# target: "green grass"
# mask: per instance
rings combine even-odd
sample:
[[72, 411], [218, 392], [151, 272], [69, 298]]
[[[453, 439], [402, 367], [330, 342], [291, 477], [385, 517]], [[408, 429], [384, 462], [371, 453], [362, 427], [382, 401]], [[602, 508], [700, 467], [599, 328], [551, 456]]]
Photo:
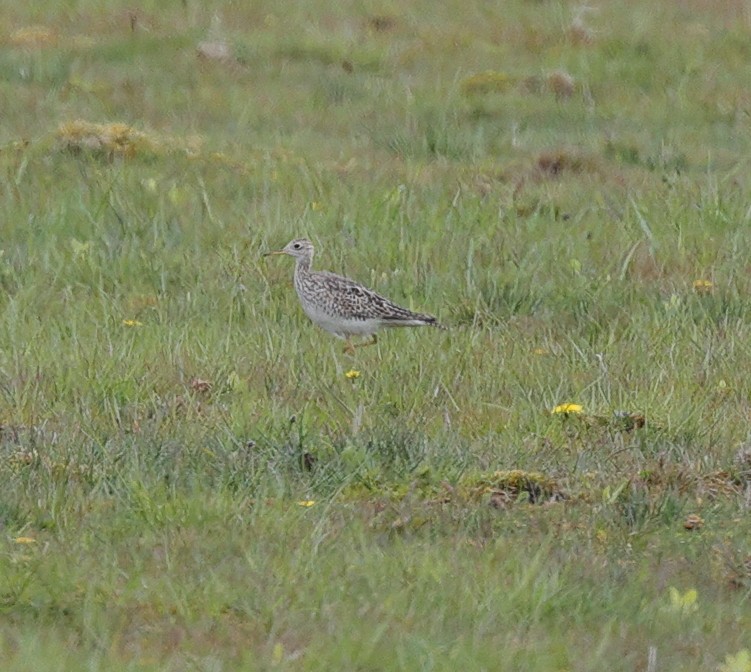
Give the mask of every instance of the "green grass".
[[[577, 26], [575, 3], [279, 3], [139, 3], [81, 1], [74, 3], [2, 3], [0, 167], [0, 659], [8, 672], [32, 670], [751, 670], [742, 651], [751, 649], [751, 459], [746, 443], [751, 410], [749, 297], [749, 16], [741, 3], [602, 3]], [[291, 260], [260, 255], [304, 234], [318, 244], [315, 264], [359, 279], [407, 306], [437, 314], [451, 329], [391, 332], [353, 358], [303, 316], [291, 286]], [[202, 41], [226, 42], [232, 57], [213, 61], [197, 54]], [[581, 404], [582, 414], [550, 413], [563, 402]]]

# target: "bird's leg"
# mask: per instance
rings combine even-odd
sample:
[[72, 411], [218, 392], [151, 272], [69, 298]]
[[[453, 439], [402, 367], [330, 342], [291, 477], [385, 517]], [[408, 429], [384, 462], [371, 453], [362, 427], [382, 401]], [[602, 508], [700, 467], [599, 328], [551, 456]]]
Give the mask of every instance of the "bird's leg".
[[355, 349], [374, 345], [378, 343], [377, 335], [373, 334], [371, 340], [367, 342], [363, 343], [359, 343], [353, 344], [350, 338], [346, 339], [346, 344], [344, 350], [346, 354], [355, 355]]
[[367, 342], [355, 344], [354, 347], [368, 347], [374, 345], [376, 345], [378, 341], [377, 336], [376, 334], [373, 334], [371, 340]]

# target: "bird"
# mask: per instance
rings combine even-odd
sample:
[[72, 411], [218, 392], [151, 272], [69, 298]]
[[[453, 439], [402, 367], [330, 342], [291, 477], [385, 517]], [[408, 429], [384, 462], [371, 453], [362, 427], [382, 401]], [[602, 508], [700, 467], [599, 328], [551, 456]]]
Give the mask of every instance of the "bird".
[[[301, 303], [304, 312], [311, 321], [326, 331], [346, 341], [345, 353], [354, 354], [356, 348], [377, 344], [377, 332], [383, 327], [407, 327], [432, 326], [441, 329], [447, 328], [437, 322], [437, 318], [431, 315], [412, 311], [400, 306], [354, 280], [326, 271], [313, 271], [311, 267], [315, 249], [310, 240], [304, 238], [291, 240], [284, 248], [265, 253], [265, 257], [276, 255], [289, 255], [295, 259], [294, 286]], [[356, 336], [370, 337], [371, 341], [353, 343], [352, 338]]]

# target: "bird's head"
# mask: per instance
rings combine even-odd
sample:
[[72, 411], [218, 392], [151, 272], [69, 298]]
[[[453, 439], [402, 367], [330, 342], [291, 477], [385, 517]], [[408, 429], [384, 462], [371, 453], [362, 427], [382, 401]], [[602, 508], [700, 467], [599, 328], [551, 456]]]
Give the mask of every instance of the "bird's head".
[[314, 250], [313, 244], [307, 239], [296, 239], [289, 242], [285, 247], [280, 250], [272, 251], [265, 254], [264, 256], [280, 255], [285, 254], [293, 257], [297, 259], [304, 259], [311, 260], [313, 256]]

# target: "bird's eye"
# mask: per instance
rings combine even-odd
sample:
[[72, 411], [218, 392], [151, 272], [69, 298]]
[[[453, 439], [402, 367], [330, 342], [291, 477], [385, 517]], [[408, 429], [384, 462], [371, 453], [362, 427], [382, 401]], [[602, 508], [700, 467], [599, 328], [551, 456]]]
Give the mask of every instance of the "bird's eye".
[[299, 249], [301, 248], [301, 244], [299, 243], [295, 243], [293, 246], [294, 249]]

